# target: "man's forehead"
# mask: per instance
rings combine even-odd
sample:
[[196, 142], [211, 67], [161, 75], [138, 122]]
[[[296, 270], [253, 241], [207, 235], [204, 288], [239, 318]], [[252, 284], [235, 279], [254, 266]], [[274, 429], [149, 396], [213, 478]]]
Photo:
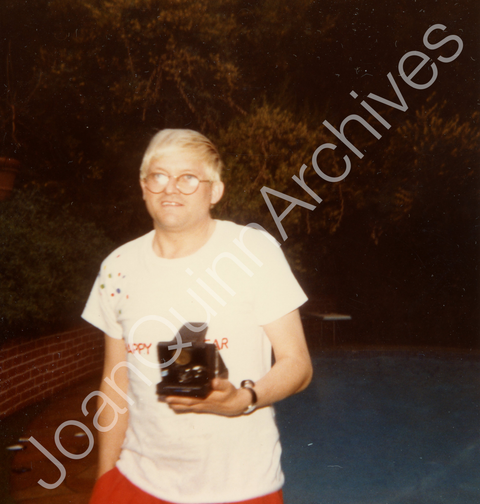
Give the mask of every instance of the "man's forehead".
[[204, 169], [204, 163], [196, 157], [187, 153], [172, 153], [168, 154], [162, 155], [153, 159], [152, 160], [149, 166], [149, 172], [156, 171], [162, 171], [169, 172], [173, 170], [177, 172], [192, 171], [203, 173]]

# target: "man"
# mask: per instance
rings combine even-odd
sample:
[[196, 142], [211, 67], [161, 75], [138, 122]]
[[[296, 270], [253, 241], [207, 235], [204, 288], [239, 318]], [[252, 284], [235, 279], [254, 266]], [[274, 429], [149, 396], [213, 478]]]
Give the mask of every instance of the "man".
[[[123, 503], [211, 503], [244, 502], [254, 504], [282, 504], [283, 475], [280, 466], [280, 446], [272, 404], [305, 388], [311, 380], [312, 369], [297, 308], [307, 300], [291, 272], [276, 241], [264, 231], [212, 219], [210, 209], [222, 198], [224, 186], [221, 180], [222, 161], [214, 145], [201, 134], [188, 130], [162, 130], [153, 138], [143, 158], [140, 173], [140, 182], [147, 209], [153, 220], [154, 231], [117, 249], [104, 261], [82, 317], [105, 331], [105, 362], [98, 416], [99, 442], [99, 477], [90, 504]], [[158, 397], [155, 387], [167, 370], [160, 367], [156, 350], [158, 342], [172, 340], [181, 326], [194, 322], [207, 329], [206, 340], [216, 345], [229, 372], [229, 379], [216, 378], [211, 382], [212, 390], [206, 398], [172, 396]], [[271, 365], [272, 348], [276, 364]]]

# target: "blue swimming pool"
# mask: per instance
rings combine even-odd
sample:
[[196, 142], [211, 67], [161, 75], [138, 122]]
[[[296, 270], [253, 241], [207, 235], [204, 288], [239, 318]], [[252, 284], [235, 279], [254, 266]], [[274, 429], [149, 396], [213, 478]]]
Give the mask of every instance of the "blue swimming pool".
[[314, 359], [315, 377], [307, 390], [277, 405], [277, 418], [283, 442], [283, 465], [287, 480], [284, 490], [285, 504], [478, 504], [480, 500], [480, 357], [466, 352], [408, 350], [402, 351], [332, 350], [319, 353]]

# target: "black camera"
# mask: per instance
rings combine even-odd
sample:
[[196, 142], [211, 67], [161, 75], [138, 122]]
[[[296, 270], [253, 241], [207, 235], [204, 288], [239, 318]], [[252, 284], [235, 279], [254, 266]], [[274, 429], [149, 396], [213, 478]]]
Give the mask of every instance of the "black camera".
[[[173, 395], [205, 398], [211, 391], [211, 380], [216, 377], [228, 378], [228, 371], [215, 344], [204, 341], [207, 330], [206, 324], [194, 322], [181, 327], [177, 336], [168, 342], [160, 342], [157, 346], [159, 361], [161, 365], [161, 371], [162, 381], [157, 384], [157, 394], [163, 396]], [[199, 328], [197, 332], [189, 327]]]

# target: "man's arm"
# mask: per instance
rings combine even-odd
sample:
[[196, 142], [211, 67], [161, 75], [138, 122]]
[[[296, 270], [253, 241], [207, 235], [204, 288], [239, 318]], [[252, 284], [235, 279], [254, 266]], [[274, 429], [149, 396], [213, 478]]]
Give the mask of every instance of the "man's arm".
[[275, 363], [271, 370], [255, 384], [255, 391], [258, 398], [257, 407], [269, 405], [281, 400], [305, 389], [309, 384], [312, 378], [313, 371], [301, 321], [299, 311], [296, 310], [263, 327], [271, 343], [275, 358]]
[[[298, 310], [296, 310], [263, 327], [271, 342], [275, 357], [275, 363], [270, 371], [255, 384], [255, 390], [258, 399], [257, 408], [270, 405], [306, 388], [312, 379], [312, 367]], [[164, 399], [175, 412], [211, 413], [229, 416], [235, 416], [243, 413], [251, 402], [252, 397], [250, 392], [245, 389], [237, 389], [227, 380], [216, 378], [212, 383], [213, 390], [207, 398], [200, 399], [172, 396]]]
[[[116, 422], [111, 429], [105, 432], [98, 432], [99, 447], [98, 478], [111, 469], [113, 469], [119, 457], [128, 424], [128, 411], [124, 414], [119, 414]], [[117, 364], [126, 361], [126, 353], [124, 339], [116, 339], [105, 335], [105, 356], [104, 367], [100, 391], [110, 398], [120, 409], [128, 407], [127, 401], [115, 390], [105, 382], [105, 377], [110, 377], [113, 369]], [[115, 372], [114, 381], [117, 387], [126, 395], [128, 387], [128, 371], [126, 366], [122, 366]], [[112, 407], [107, 405], [100, 414], [98, 421], [101, 426], [106, 426], [111, 424], [115, 418], [115, 412]], [[103, 398], [99, 397], [99, 406], [104, 403]]]

